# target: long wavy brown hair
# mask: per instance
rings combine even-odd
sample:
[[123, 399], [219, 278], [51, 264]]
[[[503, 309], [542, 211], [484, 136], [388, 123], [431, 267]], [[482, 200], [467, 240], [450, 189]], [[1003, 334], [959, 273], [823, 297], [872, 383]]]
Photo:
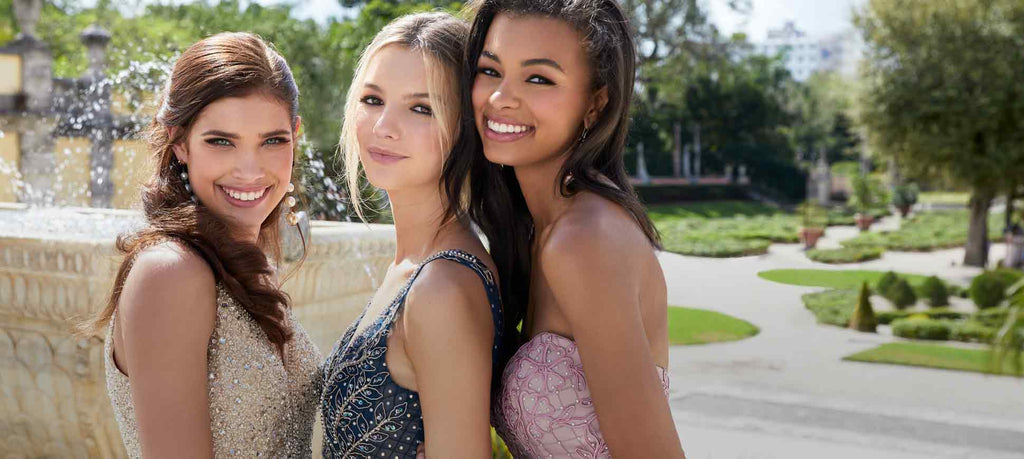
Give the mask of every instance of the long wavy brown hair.
[[181, 175], [185, 167], [176, 159], [172, 146], [186, 140], [193, 124], [202, 109], [218, 99], [261, 93], [277, 99], [288, 108], [293, 127], [298, 117], [298, 89], [286, 61], [257, 36], [247, 33], [220, 33], [195, 43], [178, 58], [161, 99], [160, 108], [145, 134], [155, 158], [156, 170], [142, 190], [142, 208], [148, 226], [138, 232], [118, 236], [116, 247], [124, 256], [106, 307], [83, 328], [90, 333], [101, 333], [112, 317], [119, 302], [123, 286], [137, 255], [146, 248], [167, 241], [176, 241], [198, 253], [212, 269], [216, 280], [255, 321], [282, 355], [284, 346], [292, 337], [292, 331], [286, 320], [286, 310], [290, 305], [290, 299], [274, 280], [274, 271], [267, 256], [268, 251], [279, 263], [280, 253], [278, 223], [281, 209], [279, 204], [263, 223], [256, 244], [233, 236], [240, 233], [229, 220], [218, 217], [199, 201], [194, 202]]

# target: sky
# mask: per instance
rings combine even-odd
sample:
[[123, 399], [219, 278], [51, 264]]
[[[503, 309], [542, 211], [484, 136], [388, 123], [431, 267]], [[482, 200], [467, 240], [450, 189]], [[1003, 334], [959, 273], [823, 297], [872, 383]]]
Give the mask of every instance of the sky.
[[[726, 36], [736, 32], [746, 32], [751, 41], [763, 41], [769, 29], [779, 28], [788, 20], [794, 21], [798, 29], [805, 31], [811, 37], [823, 37], [852, 27], [850, 11], [854, 7], [863, 6], [867, 0], [751, 0], [752, 10], [749, 15], [740, 15], [733, 12], [727, 6], [727, 0], [702, 0], [709, 6], [712, 20]], [[297, 5], [296, 14], [299, 18], [312, 18], [323, 22], [330, 17], [340, 17], [346, 13], [336, 0], [249, 0], [264, 4], [292, 3]], [[129, 3], [144, 4], [157, 2], [187, 3], [191, 0], [129, 0]], [[89, 5], [95, 4], [95, 0], [83, 0], [82, 4]]]

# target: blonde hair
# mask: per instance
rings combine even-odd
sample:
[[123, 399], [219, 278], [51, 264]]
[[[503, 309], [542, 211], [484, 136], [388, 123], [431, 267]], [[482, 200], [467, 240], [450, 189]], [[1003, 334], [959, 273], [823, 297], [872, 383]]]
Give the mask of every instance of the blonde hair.
[[350, 202], [360, 219], [364, 220], [359, 183], [360, 170], [359, 147], [354, 122], [367, 69], [372, 59], [385, 47], [394, 45], [422, 53], [427, 73], [427, 85], [431, 107], [440, 129], [439, 145], [444, 153], [450, 151], [459, 133], [460, 101], [458, 78], [464, 57], [464, 48], [469, 32], [468, 24], [452, 15], [444, 12], [426, 12], [407, 15], [397, 18], [382, 29], [365, 49], [360, 58], [347, 94], [343, 124], [339, 143], [349, 192]]

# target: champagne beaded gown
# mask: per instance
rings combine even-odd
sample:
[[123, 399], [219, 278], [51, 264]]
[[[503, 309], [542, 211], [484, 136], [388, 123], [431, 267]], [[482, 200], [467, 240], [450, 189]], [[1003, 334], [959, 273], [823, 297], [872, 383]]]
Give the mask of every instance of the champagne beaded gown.
[[[289, 310], [288, 315], [294, 331], [293, 339], [285, 346], [286, 358], [283, 363], [275, 348], [257, 324], [242, 307], [238, 305], [222, 286], [217, 285], [217, 318], [208, 348], [208, 380], [211, 427], [215, 457], [239, 456], [246, 457], [311, 457], [312, 430], [322, 384], [318, 368], [322, 355]], [[125, 447], [130, 458], [142, 457], [130, 386], [130, 379], [119, 370], [113, 360], [112, 347], [113, 319], [108, 330], [104, 355], [107, 387]]]

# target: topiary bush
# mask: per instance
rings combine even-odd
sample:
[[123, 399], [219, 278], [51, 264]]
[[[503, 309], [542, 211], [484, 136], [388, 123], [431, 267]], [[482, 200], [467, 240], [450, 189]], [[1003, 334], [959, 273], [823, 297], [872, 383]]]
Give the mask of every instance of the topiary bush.
[[908, 282], [904, 279], [899, 279], [890, 289], [890, 299], [896, 308], [901, 310], [908, 308], [916, 303], [917, 299], [916, 295]]
[[954, 322], [951, 328], [951, 332], [950, 339], [955, 341], [985, 343], [990, 343], [999, 329], [993, 327], [989, 327], [974, 321], [961, 321], [959, 322]]
[[970, 290], [970, 297], [975, 304], [980, 309], [985, 309], [997, 306], [1005, 299], [1005, 290], [1020, 278], [1015, 270], [1001, 269], [1000, 270], [986, 271], [974, 278], [971, 283]]
[[934, 308], [924, 311], [895, 310], [893, 311], [883, 311], [876, 313], [876, 317], [880, 325], [891, 324], [893, 321], [910, 317], [911, 315], [924, 317], [932, 319], [964, 320], [968, 318], [969, 314], [945, 308]]
[[924, 297], [932, 308], [940, 307], [949, 305], [948, 299], [949, 295], [945, 283], [935, 276], [930, 276], [923, 284], [921, 289]]
[[871, 292], [867, 282], [863, 282], [859, 294], [858, 303], [851, 316], [849, 327], [862, 332], [876, 332], [877, 322], [870, 301]]
[[936, 340], [948, 340], [952, 334], [952, 322], [948, 321], [923, 318], [909, 318], [896, 320], [892, 324], [892, 331], [893, 335], [905, 338], [913, 339]]
[[892, 271], [888, 271], [878, 281], [876, 286], [879, 293], [884, 297], [889, 298], [889, 292], [894, 284], [898, 282], [899, 278], [897, 274]]

